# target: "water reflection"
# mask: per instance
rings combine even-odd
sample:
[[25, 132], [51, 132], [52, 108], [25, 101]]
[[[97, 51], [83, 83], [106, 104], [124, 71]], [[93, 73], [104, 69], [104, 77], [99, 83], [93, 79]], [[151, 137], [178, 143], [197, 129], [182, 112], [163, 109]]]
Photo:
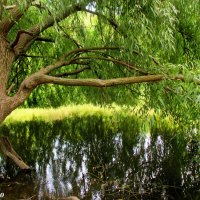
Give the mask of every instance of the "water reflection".
[[161, 199], [165, 200], [170, 199], [185, 199], [190, 200], [200, 199], [200, 164], [198, 132], [192, 137], [186, 134], [165, 131], [154, 130], [148, 135], [141, 134], [138, 128], [137, 122], [132, 119], [115, 123], [112, 119], [105, 119], [99, 116], [93, 116], [86, 118], [73, 118], [51, 123], [47, 123], [36, 121], [25, 123], [12, 124], [8, 126], [1, 127], [1, 131], [5, 134], [9, 134], [16, 149], [34, 170], [31, 177], [28, 175], [21, 175], [14, 176], [13, 168], [9, 165], [2, 161], [1, 173], [6, 174], [12, 178], [6, 182], [1, 183], [0, 190], [5, 193], [5, 200], [20, 199], [57, 199], [72, 195], [78, 196], [82, 199], [91, 200], [138, 199]]

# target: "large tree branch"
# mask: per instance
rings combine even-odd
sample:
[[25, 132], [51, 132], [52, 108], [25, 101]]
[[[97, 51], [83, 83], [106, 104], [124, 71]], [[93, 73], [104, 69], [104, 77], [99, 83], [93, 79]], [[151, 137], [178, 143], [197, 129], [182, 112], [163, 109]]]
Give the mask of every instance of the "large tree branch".
[[134, 77], [116, 78], [106, 80], [98, 79], [69, 79], [53, 77], [53, 76], [44, 75], [41, 77], [41, 81], [40, 79], [39, 84], [43, 84], [50, 83], [68, 86], [81, 86], [100, 87], [110, 87], [114, 86], [130, 84], [148, 82], [154, 82], [163, 80], [166, 78], [162, 75], [157, 75], [139, 76]]
[[[15, 24], [15, 23], [19, 21], [22, 16], [23, 16], [24, 12], [22, 12], [18, 6], [13, 6], [15, 7], [11, 7], [13, 8], [8, 11], [10, 11], [10, 15], [7, 17], [3, 18], [0, 22], [0, 33], [5, 36], [6, 36], [11, 29]], [[30, 7], [31, 3], [34, 0], [27, 0], [26, 7], [25, 6], [24, 11], [28, 9]]]
[[35, 37], [34, 36], [33, 34], [27, 31], [23, 30], [19, 30], [15, 39], [10, 45], [11, 48], [14, 48], [18, 43], [22, 34], [26, 34], [35, 38], [34, 40], [37, 41], [49, 42], [53, 42], [55, 41], [50, 38], [44, 38], [39, 36]]
[[55, 16], [57, 17], [51, 16], [50, 16], [41, 24], [37, 24], [27, 30], [30, 34], [23, 33], [21, 34], [17, 43], [14, 48], [16, 54], [18, 55], [23, 52], [27, 51], [27, 50], [34, 40], [45, 30], [54, 25], [54, 23], [57, 23], [65, 19], [71, 15], [81, 10], [86, 4], [87, 3], [79, 3], [75, 4], [71, 5], [73, 6], [66, 7], [66, 9], [61, 13], [59, 13]]
[[[33, 74], [26, 79], [22, 82], [18, 91], [13, 97], [11, 97], [12, 100], [11, 109], [15, 109], [16, 108], [20, 105], [28, 98], [32, 91], [33, 90], [38, 86], [44, 84], [54, 84], [68, 86], [81, 86], [96, 87], [100, 87], [100, 88], [131, 84], [146, 83], [150, 83], [157, 82], [165, 80], [174, 80], [185, 81], [185, 79], [183, 75], [170, 76], [158, 75], [135, 76], [131, 77], [118, 78], [114, 78], [105, 80], [99, 79], [71, 79], [63, 78], [47, 75], [43, 72], [45, 71], [40, 70], [40, 71]], [[192, 82], [198, 85], [200, 85], [200, 80], [198, 79], [194, 79], [189, 81]]]
[[[133, 84], [140, 83], [157, 82], [165, 80], [176, 80], [185, 81], [185, 79], [183, 75], [172, 76], [156, 75], [137, 76], [120, 78], [114, 78], [105, 80], [99, 79], [73, 79], [61, 78], [47, 75], [40, 73], [42, 72], [37, 72], [25, 80], [23, 84], [23, 88], [31, 90], [32, 89], [33, 89], [39, 85], [44, 84], [49, 84], [47, 83], [69, 86], [80, 86], [101, 87], [109, 87], [121, 85]], [[192, 80], [192, 82], [194, 82], [199, 85], [200, 85], [200, 80]]]

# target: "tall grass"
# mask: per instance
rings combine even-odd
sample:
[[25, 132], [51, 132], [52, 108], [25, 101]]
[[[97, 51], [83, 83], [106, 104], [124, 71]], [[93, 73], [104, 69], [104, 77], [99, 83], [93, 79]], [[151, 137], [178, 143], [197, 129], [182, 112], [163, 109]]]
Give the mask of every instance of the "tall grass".
[[82, 118], [90, 116], [98, 116], [103, 117], [108, 119], [111, 118], [115, 121], [120, 123], [120, 121], [126, 121], [127, 125], [132, 123], [132, 120], [137, 121], [139, 126], [141, 127], [141, 132], [145, 131], [149, 132], [152, 127], [157, 128], [164, 127], [169, 129], [178, 127], [171, 116], [163, 116], [161, 112], [157, 112], [150, 110], [145, 113], [140, 113], [138, 107], [134, 108], [130, 107], [124, 107], [113, 104], [112, 106], [97, 106], [90, 104], [85, 104], [83, 105], [71, 105], [63, 107], [55, 108], [48, 108], [40, 109], [42, 108], [22, 109], [17, 109], [10, 114], [5, 120], [4, 124], [8, 124], [20, 122], [22, 123], [28, 121], [34, 121], [39, 120], [47, 122], [51, 122], [57, 120], [62, 120], [66, 118], [80, 117]]
[[121, 107], [114, 105], [111, 107], [105, 107], [95, 106], [91, 104], [87, 104], [83, 105], [72, 105], [63, 107], [55, 108], [46, 108], [42, 109], [42, 108], [21, 109], [17, 109], [14, 111], [6, 118], [5, 123], [32, 121], [33, 120], [42, 120], [48, 122], [58, 120], [62, 120], [65, 118], [67, 118], [75, 116], [80, 116], [80, 117], [84, 116], [97, 115], [108, 116], [112, 115], [116, 113], [123, 112], [123, 107]]

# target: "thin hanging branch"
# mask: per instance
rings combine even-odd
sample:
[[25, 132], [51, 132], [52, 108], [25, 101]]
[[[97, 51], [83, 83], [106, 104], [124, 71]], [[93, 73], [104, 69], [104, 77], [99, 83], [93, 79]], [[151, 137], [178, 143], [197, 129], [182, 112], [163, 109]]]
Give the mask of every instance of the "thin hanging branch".
[[65, 31], [63, 27], [58, 24], [57, 25], [59, 28], [63, 33], [65, 37], [74, 43], [77, 48], [81, 48], [81, 45], [73, 38]]
[[103, 19], [109, 22], [109, 23], [115, 30], [119, 29], [119, 26], [118, 25], [113, 19], [109, 18], [102, 14], [88, 9], [83, 9], [83, 11], [90, 13], [94, 15], [97, 15], [98, 17]]
[[65, 59], [69, 57], [70, 58], [75, 57], [73, 58], [80, 56], [80, 54], [91, 52], [101, 52], [102, 49], [102, 51], [111, 50], [115, 50], [119, 51], [121, 49], [118, 47], [91, 47], [87, 48], [78, 48], [71, 51], [65, 54], [64, 53], [61, 59]]

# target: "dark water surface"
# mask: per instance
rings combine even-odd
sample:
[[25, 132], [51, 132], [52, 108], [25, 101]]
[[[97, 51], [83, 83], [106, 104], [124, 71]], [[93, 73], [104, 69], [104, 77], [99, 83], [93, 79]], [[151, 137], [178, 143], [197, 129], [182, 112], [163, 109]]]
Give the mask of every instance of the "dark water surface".
[[98, 200], [103, 199], [108, 200], [127, 199], [146, 200], [162, 199], [164, 200], [173, 199], [180, 200], [200, 200], [200, 147], [199, 134], [196, 130], [186, 134], [177, 131], [167, 130], [152, 129], [150, 134], [141, 134], [139, 127], [134, 119], [127, 119], [117, 122], [110, 118], [103, 118], [100, 116], [92, 116], [83, 118], [78, 117], [50, 123], [35, 121], [24, 123], [19, 123], [1, 127], [1, 133], [8, 135], [12, 143], [16, 150], [33, 169], [31, 175], [20, 174], [17, 169], [0, 157], [0, 173], [8, 180], [0, 180], [0, 193], [4, 194], [3, 200], [30, 199], [64, 199], [65, 196], [76, 195], [81, 199], [90, 200]]

